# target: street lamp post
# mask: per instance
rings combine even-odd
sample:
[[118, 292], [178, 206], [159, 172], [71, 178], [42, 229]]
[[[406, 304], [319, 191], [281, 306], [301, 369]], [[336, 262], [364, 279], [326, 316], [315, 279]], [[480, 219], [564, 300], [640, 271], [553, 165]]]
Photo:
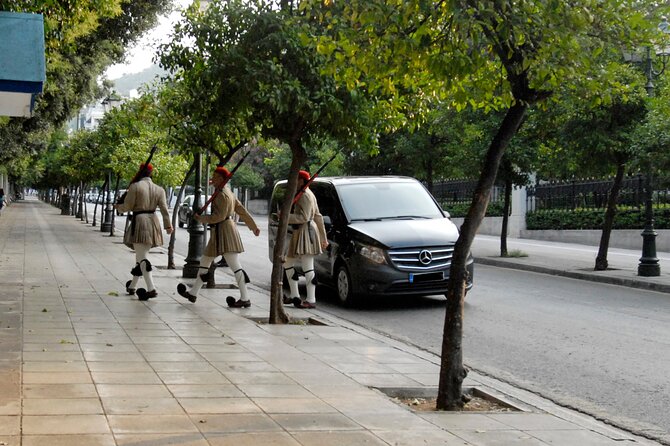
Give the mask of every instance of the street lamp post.
[[[649, 162], [647, 175], [645, 177], [645, 224], [641, 235], [643, 239], [642, 252], [638, 267], [638, 276], [653, 277], [660, 275], [660, 267], [656, 249], [656, 241], [657, 233], [654, 228], [652, 168], [651, 162]], [[654, 79], [661, 75], [665, 70], [670, 54], [667, 48], [659, 48], [655, 55], [660, 59], [661, 66], [660, 70], [655, 69], [651, 53], [651, 46], [647, 46], [645, 50], [645, 56], [643, 61], [639, 56], [630, 53], [624, 54], [624, 58], [630, 62], [643, 62], [644, 66], [644, 70], [647, 82], [645, 88], [648, 96], [653, 98], [655, 88], [654, 83]], [[657, 28], [665, 34], [670, 33], [670, 27], [668, 22], [664, 16]]]
[[[100, 227], [101, 232], [111, 232], [113, 226], [114, 212], [114, 207], [112, 201], [111, 188], [112, 172], [107, 172], [106, 190], [103, 192], [105, 197], [104, 200], [105, 201], [104, 214]], [[103, 106], [105, 113], [107, 113], [121, 104], [122, 98], [113, 90], [101, 103]]]
[[[204, 249], [204, 240], [205, 230], [204, 225], [194, 218], [191, 218], [188, 224], [189, 241], [188, 246], [188, 252], [182, 274], [182, 278], [196, 278], [199, 270], [200, 262]], [[202, 156], [199, 151], [194, 155], [195, 171], [195, 186], [193, 202], [192, 215], [199, 211], [201, 202], [200, 198], [202, 193], [201, 182]]]
[[645, 181], [645, 189], [646, 193], [645, 200], [645, 225], [641, 234], [643, 238], [642, 255], [638, 267], [638, 275], [646, 277], [655, 277], [660, 275], [660, 267], [656, 249], [656, 241], [657, 233], [654, 228], [653, 205], [653, 193], [651, 173], [651, 167]]
[[100, 232], [110, 232], [112, 227], [112, 221], [114, 218], [114, 208], [112, 203], [111, 192], [111, 172], [107, 172], [108, 178], [106, 182], [107, 186], [104, 192], [105, 198], [105, 204], [103, 220], [100, 226]]
[[[653, 181], [652, 183], [653, 170], [650, 161], [645, 181], [645, 224], [641, 235], [643, 239], [642, 254], [638, 266], [638, 276], [649, 277], [653, 277], [660, 276], [660, 266], [656, 248], [656, 241], [657, 233], [654, 228], [653, 193]], [[661, 62], [661, 70], [654, 70], [653, 61], [651, 55], [651, 47], [646, 47], [645, 70], [647, 81], [645, 88], [649, 97], [653, 97], [655, 87], [653, 82], [655, 78], [661, 75], [665, 70], [669, 55], [665, 48], [657, 52]], [[668, 28], [668, 23], [664, 18], [659, 27], [663, 32], [667, 32]]]

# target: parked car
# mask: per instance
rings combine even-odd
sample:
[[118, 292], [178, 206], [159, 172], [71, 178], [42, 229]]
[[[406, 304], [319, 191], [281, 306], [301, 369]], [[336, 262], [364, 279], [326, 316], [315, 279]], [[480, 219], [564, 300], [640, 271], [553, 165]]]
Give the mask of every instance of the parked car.
[[[328, 250], [315, 258], [315, 271], [318, 282], [334, 287], [341, 302], [347, 304], [367, 295], [433, 295], [446, 293], [450, 267], [455, 243], [458, 237], [458, 229], [422, 184], [413, 178], [392, 176], [346, 177], [317, 178], [310, 187], [317, 199], [324, 221], [330, 245]], [[277, 212], [285, 195], [286, 181], [280, 181], [274, 187], [269, 218], [269, 255], [271, 260], [278, 228]], [[466, 288], [470, 289], [473, 284], [473, 260], [470, 256], [467, 263], [469, 273]]]
[[[191, 220], [192, 214], [194, 195], [187, 195], [183, 200], [180, 205], [178, 209], [178, 219], [177, 217], [179, 227], [182, 228], [186, 225], [188, 225], [189, 221]], [[203, 200], [201, 195], [200, 206], [204, 204]]]

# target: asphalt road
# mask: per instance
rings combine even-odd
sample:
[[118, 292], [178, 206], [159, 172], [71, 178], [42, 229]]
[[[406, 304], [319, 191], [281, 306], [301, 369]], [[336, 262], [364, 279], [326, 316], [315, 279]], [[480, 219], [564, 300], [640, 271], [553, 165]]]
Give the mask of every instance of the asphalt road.
[[[664, 294], [520, 271], [477, 265], [475, 286], [467, 297], [465, 309], [464, 360], [467, 366], [532, 391], [566, 406], [574, 408], [638, 433], [646, 433], [670, 445], [670, 299]], [[339, 307], [333, 294], [319, 288], [318, 305], [320, 310], [418, 346], [439, 355], [444, 321], [444, 297], [439, 297], [373, 300], [353, 309]], [[240, 258], [255, 285], [268, 289], [271, 265], [268, 259], [266, 221], [258, 221], [263, 233], [256, 238], [243, 225], [239, 228], [247, 251]], [[177, 235], [176, 252], [185, 255], [188, 237], [185, 229], [179, 229]]]

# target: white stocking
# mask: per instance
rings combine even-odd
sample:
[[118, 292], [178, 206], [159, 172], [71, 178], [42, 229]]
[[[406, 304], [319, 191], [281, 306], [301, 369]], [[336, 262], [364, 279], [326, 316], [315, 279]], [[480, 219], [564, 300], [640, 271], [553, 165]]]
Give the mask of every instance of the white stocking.
[[[133, 245], [135, 251], [136, 261], [140, 266], [140, 268], [143, 277], [146, 283], [147, 291], [151, 291], [155, 289], [154, 284], [152, 278], [152, 272], [147, 270], [148, 262], [147, 255], [152, 245], [146, 244], [139, 244], [137, 243]], [[133, 276], [130, 288], [135, 288], [139, 279], [139, 276]]]
[[228, 265], [233, 272], [240, 291], [240, 301], [249, 301], [249, 299], [246, 286], [247, 276], [242, 267], [239, 261], [239, 254], [230, 252], [231, 253], [224, 253], [223, 255]]
[[307, 302], [316, 303], [315, 293], [316, 287], [315, 281], [314, 260], [314, 255], [304, 255], [300, 257], [302, 269], [305, 275], [307, 296], [306, 298]]
[[285, 272], [287, 277], [288, 283], [290, 290], [290, 298], [300, 297], [299, 293], [298, 280], [292, 278], [296, 272], [295, 267], [297, 263], [297, 259], [288, 257], [285, 261]]

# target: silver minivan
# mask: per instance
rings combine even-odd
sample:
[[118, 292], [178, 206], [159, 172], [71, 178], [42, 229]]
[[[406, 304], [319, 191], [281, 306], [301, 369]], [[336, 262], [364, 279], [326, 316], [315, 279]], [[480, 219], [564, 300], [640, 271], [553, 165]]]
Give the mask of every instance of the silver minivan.
[[[446, 293], [452, 254], [458, 235], [458, 229], [422, 184], [414, 178], [394, 176], [371, 176], [367, 177], [317, 177], [310, 187], [316, 197], [325, 223], [330, 245], [327, 251], [315, 258], [316, 277], [319, 282], [336, 288], [340, 302], [350, 303], [365, 295], [433, 295]], [[277, 211], [285, 193], [286, 181], [279, 181], [274, 187], [269, 218], [269, 255], [271, 260], [278, 227]], [[469, 271], [467, 289], [472, 288], [473, 260], [470, 256], [467, 265]]]

